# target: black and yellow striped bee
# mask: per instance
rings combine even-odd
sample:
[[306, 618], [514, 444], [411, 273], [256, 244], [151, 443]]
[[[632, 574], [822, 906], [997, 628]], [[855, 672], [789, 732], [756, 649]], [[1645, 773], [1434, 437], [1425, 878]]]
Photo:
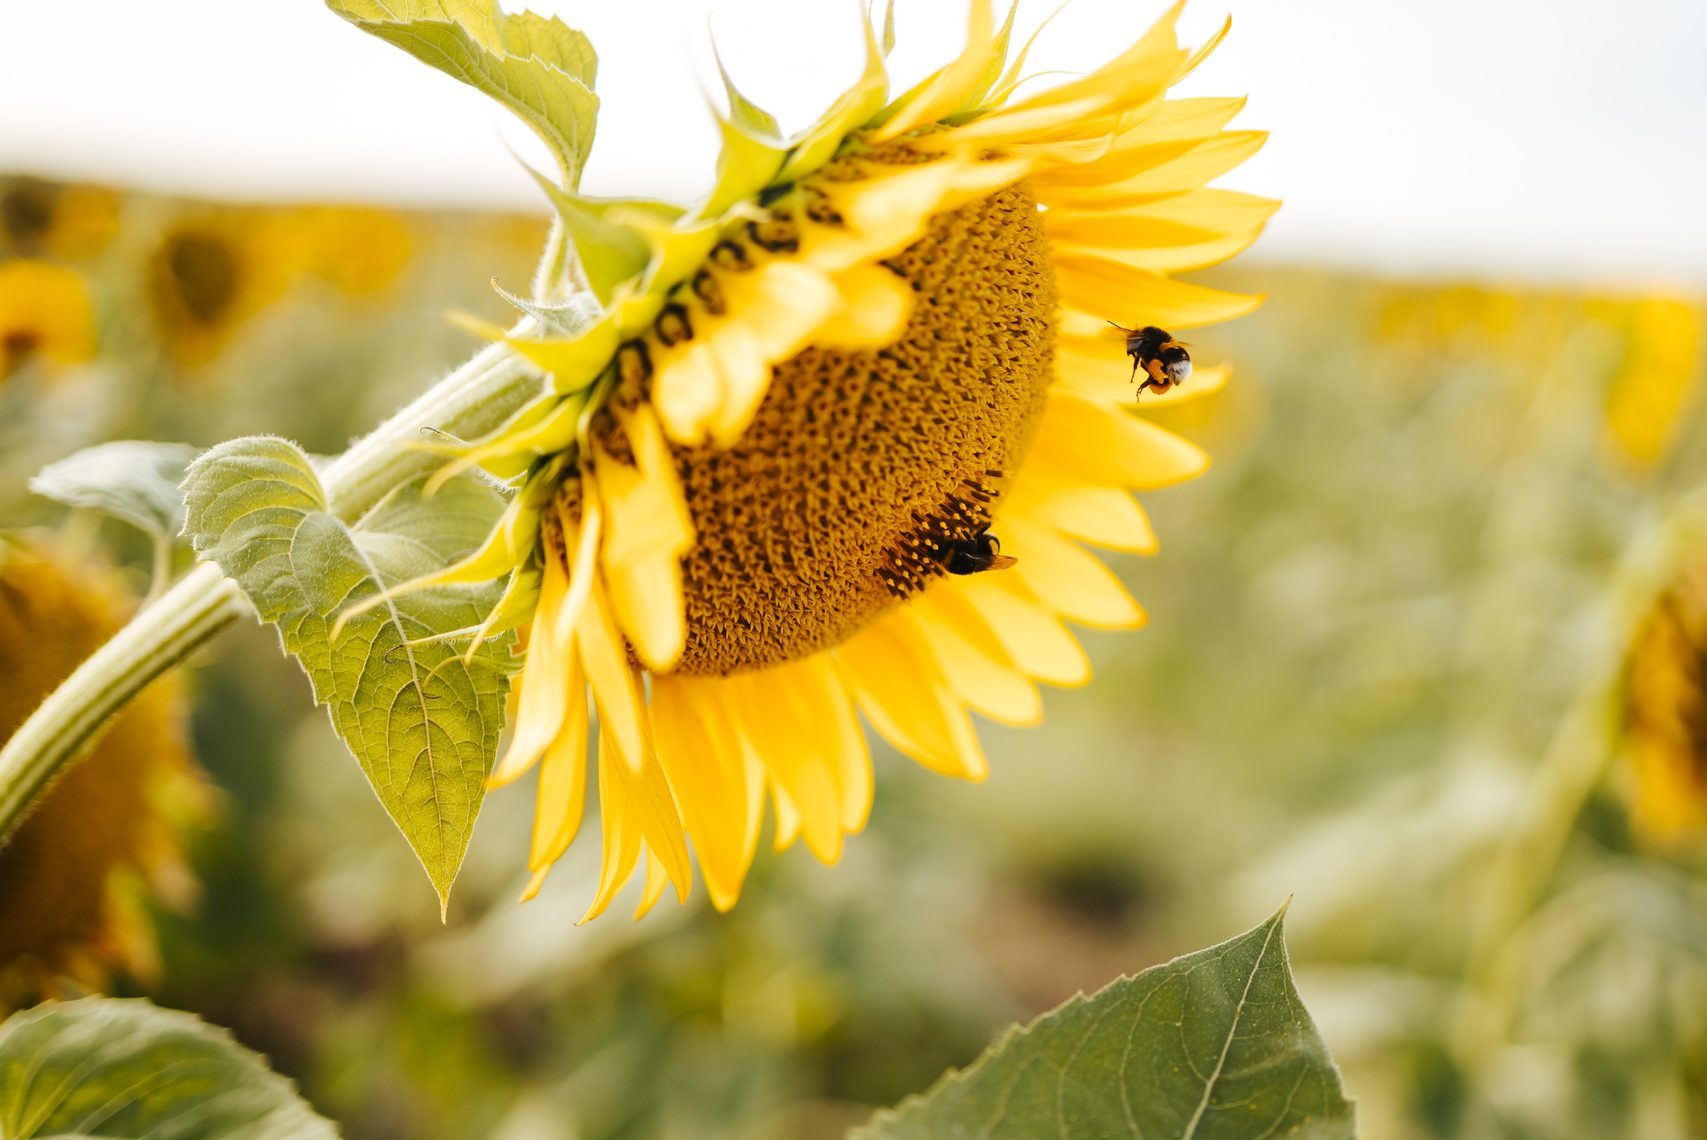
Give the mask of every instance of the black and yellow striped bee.
[[952, 575], [966, 575], [1011, 567], [1018, 561], [1014, 557], [1001, 554], [999, 541], [990, 533], [987, 523], [967, 538], [946, 542], [942, 555], [942, 565]]
[[1132, 359], [1134, 380], [1141, 369], [1147, 377], [1138, 387], [1137, 395], [1152, 389], [1160, 395], [1183, 383], [1192, 373], [1192, 363], [1186, 347], [1165, 330], [1155, 326], [1130, 329], [1110, 321], [1113, 326], [1125, 335], [1125, 351]]

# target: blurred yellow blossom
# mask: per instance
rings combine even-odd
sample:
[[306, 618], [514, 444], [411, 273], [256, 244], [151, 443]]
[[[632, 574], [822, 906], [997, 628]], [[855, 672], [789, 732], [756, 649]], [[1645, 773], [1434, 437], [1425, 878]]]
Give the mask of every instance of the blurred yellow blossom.
[[83, 363], [93, 355], [95, 347], [94, 322], [88, 290], [80, 275], [64, 267], [33, 260], [0, 261], [0, 381], [37, 359], [55, 368]]
[[1652, 468], [1664, 460], [1699, 383], [1706, 322], [1700, 307], [1675, 298], [1655, 297], [1636, 303], [1628, 317], [1630, 347], [1624, 365], [1611, 388], [1607, 413], [1607, 439], [1612, 448], [1628, 464], [1640, 469]]
[[[185, 743], [185, 703], [177, 682], [169, 678], [150, 687], [118, 716], [87, 756], [54, 784], [0, 849], [0, 1012], [61, 989], [65, 980], [100, 988], [115, 968], [146, 979], [155, 969], [153, 943], [142, 903], [149, 889], [174, 905], [192, 898], [195, 885], [181, 859], [180, 831], [208, 813], [208, 793]], [[7, 737], [57, 684], [120, 627], [130, 605], [115, 572], [78, 565], [47, 549], [0, 545], [0, 738]]]

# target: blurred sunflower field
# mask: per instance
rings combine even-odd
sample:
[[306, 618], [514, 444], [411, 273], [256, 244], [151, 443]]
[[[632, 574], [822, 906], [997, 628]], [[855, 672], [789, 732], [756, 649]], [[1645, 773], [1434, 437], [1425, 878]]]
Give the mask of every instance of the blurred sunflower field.
[[[117, 989], [197, 1012], [266, 1054], [353, 1137], [832, 1136], [975, 1054], [999, 1027], [1224, 934], [1290, 894], [1293, 964], [1371, 1136], [1687, 1136], [1707, 1130], [1707, 750], [1701, 562], [1672, 584], [1664, 551], [1707, 471], [1701, 387], [1707, 312], [1695, 299], [1474, 283], [1386, 281], [1264, 264], [1219, 274], [1218, 285], [1269, 290], [1261, 312], [1195, 342], [1194, 352], [1235, 362], [1235, 379], [1217, 396], [1155, 417], [1217, 455], [1214, 475], [1153, 499], [1171, 557], [1117, 563], [1155, 615], [1142, 637], [1089, 636], [1100, 684], [1047, 697], [1049, 745], [994, 728], [988, 785], [943, 784], [887, 756], [869, 833], [833, 872], [796, 853], [754, 870], [762, 884], [733, 914], [714, 920], [703, 906], [573, 930], [594, 863], [585, 851], [526, 908], [504, 841], [530, 809], [506, 796], [490, 800], [446, 927], [409, 882], [412, 862], [265, 630], [241, 627], [185, 677], [194, 753], [210, 778], [176, 794], [188, 864], [170, 907], [138, 902], [158, 944], [146, 966], [116, 955]], [[4, 182], [0, 322], [5, 328], [3, 491], [9, 541], [146, 592], [149, 557], [122, 528], [25, 493], [44, 463], [108, 438], [161, 437], [202, 444], [263, 427], [330, 451], [466, 351], [465, 336], [437, 319], [447, 306], [502, 316], [485, 279], [525, 279], [543, 219], [325, 205], [231, 206], [16, 177]], [[41, 665], [11, 653], [12, 686]], [[3, 596], [29, 601], [32, 588], [5, 579]]]
[[[212, 199], [0, 167], [0, 1136], [349, 1137], [369, 1140], [902, 1140], [909, 1137], [1707, 1137], [1707, 299], [1699, 290], [1325, 267], [1291, 252], [1217, 265], [1261, 232], [1276, 203], [1204, 185], [1262, 145], [1261, 132], [1222, 130], [1243, 101], [1161, 97], [1201, 59], [1172, 40], [1175, 14], [1065, 96], [1018, 96], [1001, 29], [975, 3], [965, 53], [887, 105], [880, 59], [894, 46], [882, 20], [866, 37], [867, 76], [808, 131], [784, 143], [775, 122], [731, 87], [715, 187], [696, 213], [651, 200], [582, 197], [577, 178], [590, 141], [594, 57], [564, 25], [478, 2], [393, 21], [385, 4], [332, 0], [345, 18], [503, 101], [547, 141], [561, 182], [538, 174], [556, 214], [367, 201]], [[881, 605], [914, 605], [920, 581], [1035, 573], [1015, 623], [1071, 646], [1074, 627], [1090, 669], [1023, 669], [1007, 638], [984, 658], [978, 621], [925, 653], [956, 684], [978, 665], [1032, 695], [1044, 680], [1043, 727], [969, 696], [908, 722], [839, 640], [790, 648], [783, 667], [816, 660], [835, 679], [790, 704], [801, 669], [725, 707], [677, 691], [734, 693], [752, 660], [706, 676], [671, 672], [694, 637], [740, 639], [772, 594], [772, 537], [730, 485], [782, 478], [813, 492], [891, 476], [834, 466], [775, 437], [821, 431], [813, 405], [778, 429], [763, 385], [818, 383], [860, 416], [905, 386], [859, 388], [898, 371], [953, 388], [1032, 353], [1046, 386], [1063, 359], [1105, 346], [1115, 381], [1130, 362], [1098, 316], [1103, 296], [1149, 298], [1188, 316], [1195, 372], [1132, 360], [1134, 407], [1126, 388], [1079, 460], [1140, 473], [1082, 493], [1080, 526], [1140, 534], [1106, 559], [1142, 605], [1110, 621], [1049, 592], [1047, 546], [975, 479], [883, 565]], [[463, 590], [475, 624], [429, 623], [355, 671], [364, 684], [423, 647], [443, 655], [401, 692], [421, 696], [423, 734], [474, 724], [473, 807], [375, 769], [370, 739], [404, 732], [370, 690], [339, 696], [340, 638], [415, 588]], [[522, 357], [547, 379], [469, 441], [421, 422], [401, 449], [452, 460], [341, 518], [335, 474], [360, 439], [478, 351]], [[265, 620], [184, 629], [167, 666], [109, 700], [126, 682], [87, 667], [106, 728], [21, 806], [9, 757], [89, 656], [146, 636], [199, 555], [211, 615], [239, 586]], [[212, 532], [250, 485], [292, 484], [318, 500], [292, 511], [349, 539], [370, 576], [310, 555], [301, 520], [274, 501]], [[705, 769], [742, 790], [700, 816], [667, 748], [670, 708], [693, 710]], [[766, 379], [721, 405], [675, 388], [697, 323], [728, 390], [738, 344]], [[1071, 481], [1041, 388], [1008, 423], [978, 405], [970, 434], [1037, 438]], [[694, 531], [729, 525], [716, 569], [753, 603], [716, 611], [693, 576]], [[325, 580], [340, 604], [324, 611], [253, 585], [257, 564]], [[689, 844], [708, 888], [653, 909]], [[533, 670], [505, 688], [479, 679], [484, 651]], [[624, 756], [620, 674], [651, 768]], [[896, 364], [919, 342], [965, 354], [951, 366]], [[1114, 275], [1107, 247], [1152, 255], [1141, 276]], [[985, 256], [977, 286], [931, 273]], [[737, 854], [713, 883], [710, 835]], [[796, 336], [815, 288], [836, 297]], [[508, 756], [482, 700], [511, 721]], [[633, 874], [645, 885], [591, 922]], [[441, 672], [475, 677], [462, 689], [431, 690]]]

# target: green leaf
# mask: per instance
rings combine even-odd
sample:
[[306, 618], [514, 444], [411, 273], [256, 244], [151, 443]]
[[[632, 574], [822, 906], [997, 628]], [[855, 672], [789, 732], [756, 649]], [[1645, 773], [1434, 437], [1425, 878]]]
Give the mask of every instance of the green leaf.
[[597, 58], [586, 36], [557, 20], [532, 13], [504, 14], [494, 0], [327, 0], [328, 7], [351, 23], [497, 100], [528, 124], [545, 142], [559, 162], [565, 187], [576, 187], [593, 142], [599, 100], [593, 93]]
[[1282, 932], [1284, 909], [1247, 934], [1115, 982], [1092, 997], [1078, 996], [1024, 1028], [1014, 1029], [966, 1071], [947, 1075], [933, 1089], [873, 1118], [851, 1140], [1041, 1140], [1045, 1138], [1163, 1140], [1249, 1140], [1260, 1136], [1337, 1140], [1354, 1136], [1354, 1109], [1342, 1091], [1340, 1077], [1292, 983]]
[[13, 1140], [54, 1137], [148, 1137], [152, 1140], [307, 1140], [337, 1137], [335, 1125], [314, 1113], [288, 1080], [270, 1071], [262, 1057], [238, 1045], [227, 1033], [185, 1013], [161, 1009], [143, 1000], [88, 998], [65, 1003], [51, 1002], [13, 1016], [0, 1027], [0, 1136]]
[[283, 644], [309, 674], [317, 701], [328, 706], [334, 727], [361, 764], [380, 801], [407, 838], [445, 905], [475, 822], [504, 716], [508, 640], [489, 641], [465, 664], [459, 644], [443, 636], [479, 625], [498, 601], [503, 583], [443, 587], [402, 594], [349, 620], [332, 641], [333, 624], [353, 604], [444, 567], [471, 552], [485, 539], [504, 506], [496, 490], [469, 476], [453, 480], [430, 498], [422, 498], [420, 479], [398, 488], [351, 528], [333, 514], [307, 456], [291, 442], [271, 437], [251, 437], [222, 444], [196, 461], [185, 480], [188, 531], [197, 551], [237, 580], [263, 619], [278, 626]]
[[160, 539], [174, 538], [182, 530], [184, 511], [180, 483], [186, 469], [200, 450], [187, 444], [140, 441], [114, 441], [81, 450], [42, 469], [28, 484], [33, 492], [73, 507], [96, 509], [124, 521]]

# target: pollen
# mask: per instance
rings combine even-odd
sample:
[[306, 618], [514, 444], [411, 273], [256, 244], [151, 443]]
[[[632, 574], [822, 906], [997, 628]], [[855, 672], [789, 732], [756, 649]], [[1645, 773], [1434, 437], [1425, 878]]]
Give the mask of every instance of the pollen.
[[1056, 286], [1036, 201], [1018, 186], [937, 217], [923, 238], [884, 265], [909, 283], [917, 295], [914, 314], [898, 342], [873, 352], [811, 348], [776, 367], [768, 394], [743, 438], [733, 448], [704, 447], [677, 451], [682, 485], [699, 541], [682, 566], [687, 638], [679, 672], [722, 675], [780, 664], [838, 644], [942, 571], [933, 551], [987, 523], [1005, 474], [1016, 470], [1037, 429], [1053, 367]]

